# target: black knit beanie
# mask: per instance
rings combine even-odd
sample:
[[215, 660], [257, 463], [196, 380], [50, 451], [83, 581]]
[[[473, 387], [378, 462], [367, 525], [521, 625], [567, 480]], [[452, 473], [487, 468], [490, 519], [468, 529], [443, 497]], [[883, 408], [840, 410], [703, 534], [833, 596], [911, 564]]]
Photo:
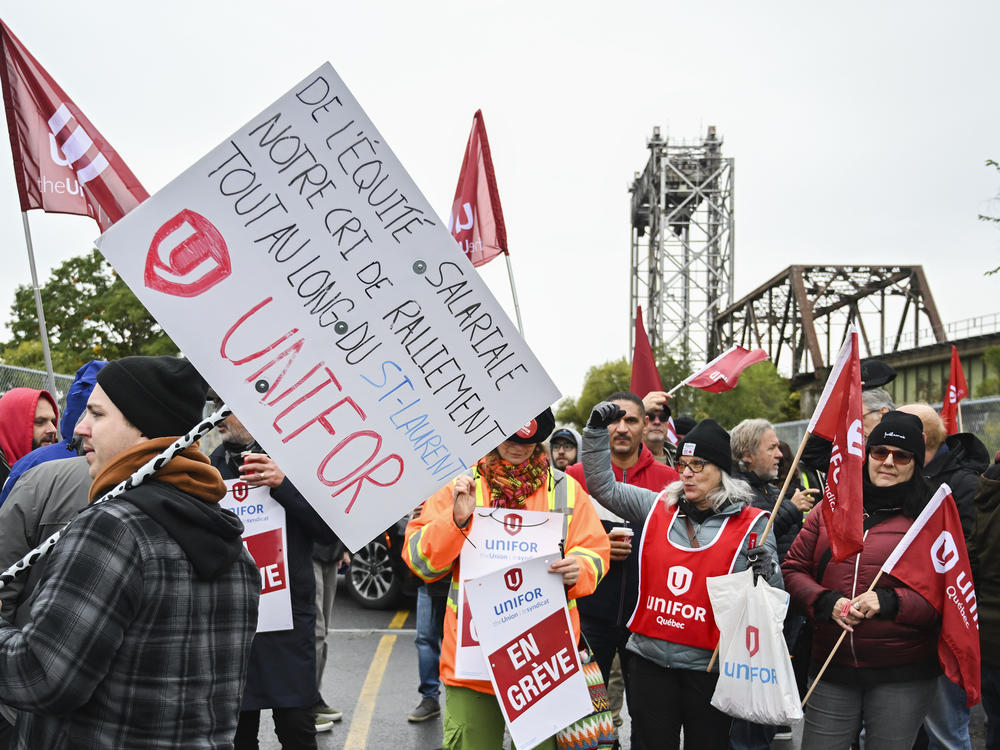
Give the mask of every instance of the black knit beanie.
[[732, 473], [732, 460], [730, 436], [715, 420], [709, 418], [701, 421], [681, 440], [677, 450], [677, 457], [694, 456], [710, 462], [728, 474]]
[[891, 411], [883, 415], [881, 422], [870, 432], [866, 446], [866, 456], [870, 451], [872, 447], [885, 445], [901, 448], [912, 453], [915, 461], [919, 466], [923, 467], [926, 452], [922, 421], [916, 416], [908, 413], [897, 411]]
[[151, 357], [143, 356], [132, 356], [109, 362], [98, 374], [97, 382], [128, 421], [147, 438], [183, 436], [201, 420], [208, 387], [207, 383], [187, 359], [168, 356]]
[[522, 444], [531, 444], [544, 442], [552, 432], [555, 426], [555, 421], [553, 413], [550, 408], [546, 408], [543, 412], [523, 426], [513, 435], [510, 436], [506, 439], [511, 442]]

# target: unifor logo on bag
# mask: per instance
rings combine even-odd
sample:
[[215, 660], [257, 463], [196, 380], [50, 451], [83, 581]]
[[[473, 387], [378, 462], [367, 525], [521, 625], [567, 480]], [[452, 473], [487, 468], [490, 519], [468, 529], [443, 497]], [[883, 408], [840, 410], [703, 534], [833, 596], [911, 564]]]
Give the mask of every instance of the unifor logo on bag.
[[746, 626], [745, 637], [746, 647], [751, 659], [759, 650], [760, 644], [759, 631], [757, 627], [750, 625]]
[[949, 531], [943, 530], [935, 541], [931, 548], [931, 559], [934, 569], [940, 574], [946, 573], [958, 563], [959, 559], [959, 553], [953, 537]]
[[679, 596], [685, 593], [689, 590], [693, 579], [693, 575], [692, 571], [685, 567], [680, 565], [675, 565], [668, 570], [667, 583], [668, 588], [675, 596]]
[[503, 517], [503, 526], [505, 531], [510, 535], [516, 535], [521, 531], [523, 524], [523, 520], [521, 516], [515, 513], [509, 513]]

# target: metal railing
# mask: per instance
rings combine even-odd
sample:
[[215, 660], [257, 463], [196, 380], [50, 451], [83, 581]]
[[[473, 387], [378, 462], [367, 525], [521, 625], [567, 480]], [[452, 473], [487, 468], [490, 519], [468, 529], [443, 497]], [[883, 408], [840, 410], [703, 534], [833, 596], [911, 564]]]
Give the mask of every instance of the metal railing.
[[[25, 387], [42, 390], [48, 389], [46, 372], [42, 371], [9, 365], [0, 364], [0, 396], [15, 387]], [[66, 394], [75, 376], [56, 374], [55, 381], [57, 393], [53, 395], [59, 405], [60, 411], [64, 410]]]

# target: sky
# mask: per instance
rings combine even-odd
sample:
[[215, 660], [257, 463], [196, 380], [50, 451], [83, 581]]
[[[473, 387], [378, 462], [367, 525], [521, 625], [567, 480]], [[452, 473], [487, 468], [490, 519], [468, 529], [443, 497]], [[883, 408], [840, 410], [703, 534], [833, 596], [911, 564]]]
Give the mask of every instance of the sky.
[[[588, 367], [629, 354], [629, 183], [649, 158], [646, 142], [657, 124], [671, 140], [698, 141], [713, 124], [735, 162], [735, 296], [737, 300], [791, 264], [923, 264], [944, 323], [1000, 312], [1000, 277], [983, 274], [1000, 263], [1000, 231], [976, 215], [1000, 211], [1000, 172], [985, 166], [986, 158], [1000, 159], [1000, 111], [995, 34], [1000, 25], [1000, 2], [846, 2], [833, 5], [796, 2], [517, 2], [199, 2], [143, 3], [96, 0], [84, 3], [3, 3], [3, 19], [119, 153], [152, 194], [326, 60], [331, 62], [432, 205], [447, 218], [474, 110], [482, 109], [491, 144], [526, 339], [564, 395], [578, 396]], [[0, 283], [0, 324], [7, 321], [16, 285], [31, 282], [9, 148], [0, 145], [0, 235], [4, 260]], [[92, 220], [33, 211], [29, 216], [39, 274], [90, 249], [99, 231]], [[501, 258], [479, 269], [513, 319], [507, 269]]]

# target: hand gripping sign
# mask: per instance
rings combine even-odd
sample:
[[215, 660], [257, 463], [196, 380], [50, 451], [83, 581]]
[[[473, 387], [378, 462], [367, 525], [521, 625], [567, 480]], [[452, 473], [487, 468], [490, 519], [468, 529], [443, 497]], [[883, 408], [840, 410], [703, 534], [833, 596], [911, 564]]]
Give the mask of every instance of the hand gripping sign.
[[237, 514], [244, 526], [243, 541], [258, 567], [261, 577], [261, 592], [258, 613], [257, 632], [288, 630], [293, 627], [288, 573], [286, 533], [284, 508], [270, 496], [269, 488], [264, 486], [252, 488], [243, 480], [226, 480], [227, 492], [219, 505]]
[[469, 581], [466, 590], [474, 618], [478, 622], [482, 651], [488, 664], [489, 676], [513, 741], [518, 748], [530, 749], [592, 711], [592, 705], [568, 611], [561, 575], [548, 573], [548, 568], [559, 556], [546, 556], [527, 560]]
[[114, 225], [98, 241], [98, 247], [147, 308], [349, 548], [359, 548], [559, 398], [557, 389], [358, 103], [328, 63], [320, 67], [185, 172]]
[[558, 553], [564, 521], [563, 514], [537, 511], [477, 508], [475, 519], [461, 553], [460, 566], [463, 581], [458, 594], [458, 638], [456, 646], [455, 676], [460, 679], [488, 680], [488, 673], [474, 622], [465, 593], [467, 581], [518, 562], [541, 555]]

